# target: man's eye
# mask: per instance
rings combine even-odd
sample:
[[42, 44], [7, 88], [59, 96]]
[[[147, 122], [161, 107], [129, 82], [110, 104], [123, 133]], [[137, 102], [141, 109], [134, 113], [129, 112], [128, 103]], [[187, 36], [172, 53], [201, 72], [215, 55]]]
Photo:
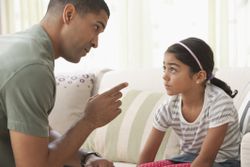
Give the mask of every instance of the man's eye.
[[97, 32], [99, 30], [99, 26], [97, 25], [95, 25], [94, 28]]

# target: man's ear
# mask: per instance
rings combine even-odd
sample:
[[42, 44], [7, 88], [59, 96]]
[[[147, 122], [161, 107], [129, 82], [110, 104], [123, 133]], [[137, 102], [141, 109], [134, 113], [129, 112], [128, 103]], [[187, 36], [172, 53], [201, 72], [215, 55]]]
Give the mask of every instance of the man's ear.
[[63, 12], [63, 20], [65, 24], [69, 24], [70, 22], [74, 17], [76, 13], [76, 9], [74, 5], [69, 3], [65, 5]]
[[196, 83], [199, 84], [204, 82], [205, 80], [206, 82], [207, 76], [207, 75], [206, 71], [202, 70], [197, 73], [196, 74]]

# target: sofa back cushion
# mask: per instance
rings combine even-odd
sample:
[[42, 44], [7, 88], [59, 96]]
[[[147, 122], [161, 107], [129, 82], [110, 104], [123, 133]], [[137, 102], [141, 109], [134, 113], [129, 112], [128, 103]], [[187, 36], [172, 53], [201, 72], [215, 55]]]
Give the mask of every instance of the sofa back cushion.
[[[250, 92], [249, 90], [245, 97], [243, 101], [239, 110], [239, 114], [240, 128], [243, 135], [247, 133], [248, 132], [250, 132]], [[250, 84], [248, 86], [250, 89]]]
[[249, 67], [247, 68], [229, 68], [219, 69], [217, 74], [216, 75], [216, 76], [224, 81], [234, 90], [234, 89], [238, 90], [238, 93], [234, 99], [234, 103], [236, 108], [237, 109], [239, 114], [240, 128], [240, 129], [243, 135], [247, 132], [250, 132], [250, 75], [245, 75], [249, 73], [250, 69]]
[[113, 86], [122, 82], [128, 82], [129, 84], [128, 89], [125, 89], [125, 91], [133, 89], [138, 90], [150, 91], [155, 92], [165, 92], [165, 89], [163, 84], [163, 80], [162, 78], [163, 72], [162, 68], [158, 68], [142, 69], [136, 68], [138, 69], [120, 70], [116, 70], [105, 73], [101, 81], [100, 86], [98, 91], [99, 93], [111, 88]]
[[249, 87], [250, 79], [250, 75], [245, 75], [248, 74], [250, 72], [250, 68], [249, 67], [247, 68], [225, 68], [219, 69], [215, 76], [224, 81], [233, 89], [231, 90], [238, 90], [238, 93], [234, 99], [234, 103], [237, 110], [239, 110], [240, 107], [248, 91], [250, 91], [250, 85]]
[[[122, 97], [122, 107], [121, 105], [122, 112], [119, 116], [106, 126], [96, 129], [89, 137], [83, 146], [83, 148], [96, 151], [103, 155], [104, 157], [117, 162], [122, 162], [137, 163], [139, 155], [142, 149], [151, 130], [152, 126], [153, 114], [165, 100], [167, 100], [168, 96], [162, 93], [156, 92], [133, 90], [130, 90]], [[170, 157], [179, 153], [179, 143], [177, 139], [177, 136], [172, 129], [168, 129], [166, 133], [157, 155], [156, 159], [163, 159], [167, 157]]]
[[62, 134], [70, 128], [80, 117], [84, 112], [88, 99], [90, 98], [93, 87], [93, 83], [96, 76], [92, 73], [88, 73], [78, 72], [76, 73], [59, 73], [55, 75], [57, 85], [56, 88], [56, 98], [54, 107], [49, 116], [49, 122], [51, 127], [56, 130]]

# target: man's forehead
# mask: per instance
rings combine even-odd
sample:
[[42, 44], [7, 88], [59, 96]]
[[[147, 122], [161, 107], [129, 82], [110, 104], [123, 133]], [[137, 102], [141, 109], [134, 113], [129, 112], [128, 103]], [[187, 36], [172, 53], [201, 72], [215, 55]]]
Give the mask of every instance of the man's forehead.
[[102, 28], [105, 28], [109, 18], [106, 12], [105, 11], [101, 11], [98, 13], [90, 12], [85, 14], [85, 15], [82, 16], [89, 19], [91, 20], [91, 21], [102, 25]]
[[103, 28], [104, 30], [106, 26], [109, 18], [107, 14], [104, 10], [101, 10], [98, 15], [98, 17], [97, 15], [98, 19], [97, 22], [103, 26]]

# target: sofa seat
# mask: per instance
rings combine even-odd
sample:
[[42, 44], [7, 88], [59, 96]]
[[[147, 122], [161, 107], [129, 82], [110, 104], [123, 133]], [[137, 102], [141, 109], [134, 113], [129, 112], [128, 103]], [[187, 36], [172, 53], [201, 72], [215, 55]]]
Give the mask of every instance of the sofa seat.
[[[87, 100], [86, 96], [91, 96], [97, 93], [101, 93], [121, 82], [129, 82], [129, 87], [123, 90], [122, 107], [121, 105], [122, 113], [107, 125], [93, 131], [82, 146], [82, 148], [98, 152], [106, 158], [113, 161], [116, 167], [135, 167], [140, 153], [144, 145], [152, 126], [152, 120], [153, 114], [165, 100], [169, 98], [163, 86], [163, 79], [162, 81], [163, 70], [159, 68], [153, 68], [149, 69], [113, 70], [104, 70], [86, 75], [81, 71], [79, 77], [84, 76], [85, 84], [78, 85], [75, 80], [71, 86], [67, 85], [67, 88], [58, 85], [57, 96], [55, 107], [50, 117], [50, 122], [53, 128], [63, 133], [67, 130], [65, 123], [66, 121], [68, 127], [75, 122], [84, 111], [84, 105]], [[216, 76], [229, 84], [232, 89], [236, 89], [240, 92], [234, 99], [235, 106], [239, 113], [243, 139], [241, 145], [241, 157], [242, 167], [250, 167], [250, 115], [248, 111], [250, 102], [250, 75], [244, 75], [250, 73], [250, 68], [235, 68], [231, 69], [219, 69]], [[180, 152], [179, 147], [179, 139], [172, 129], [170, 128], [166, 133], [155, 160], [159, 160], [175, 156]], [[61, 122], [59, 121], [63, 114], [67, 114]], [[71, 112], [64, 110], [72, 108]], [[78, 99], [82, 99], [81, 103]]]

